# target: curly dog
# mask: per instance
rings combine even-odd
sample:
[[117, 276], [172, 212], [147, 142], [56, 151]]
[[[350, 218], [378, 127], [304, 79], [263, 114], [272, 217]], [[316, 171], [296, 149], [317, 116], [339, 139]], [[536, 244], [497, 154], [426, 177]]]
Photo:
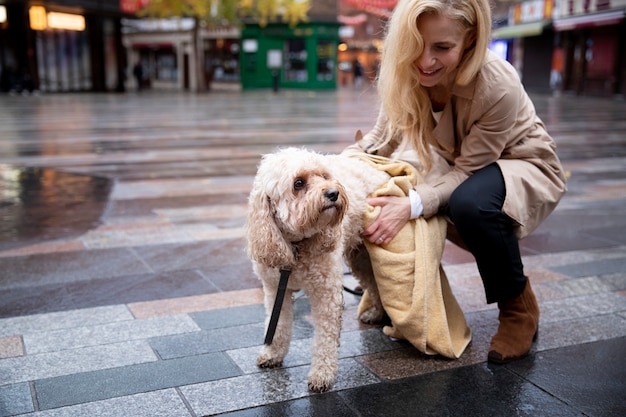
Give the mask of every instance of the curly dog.
[[360, 159], [346, 155], [326, 155], [300, 148], [286, 148], [263, 156], [257, 171], [250, 196], [246, 231], [248, 255], [253, 262], [255, 272], [262, 281], [265, 307], [269, 319], [275, 301], [281, 268], [292, 269], [273, 343], [264, 346], [257, 359], [257, 365], [261, 367], [279, 367], [288, 351], [292, 334], [293, 320], [292, 294], [302, 288], [309, 298], [314, 324], [314, 333], [311, 366], [308, 378], [308, 386], [311, 391], [322, 392], [329, 390], [335, 381], [337, 373], [343, 299], [343, 273], [345, 261], [373, 301], [373, 306], [358, 317], [363, 322], [374, 323], [382, 320], [384, 313], [378, 294], [368, 254], [362, 242], [362, 221], [368, 195], [390, 179], [388, 175]]

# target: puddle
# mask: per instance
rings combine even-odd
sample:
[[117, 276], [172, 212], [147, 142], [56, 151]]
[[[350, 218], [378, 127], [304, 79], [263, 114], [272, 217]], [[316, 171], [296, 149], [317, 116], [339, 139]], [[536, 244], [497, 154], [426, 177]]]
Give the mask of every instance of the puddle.
[[26, 168], [0, 164], [0, 251], [40, 242], [79, 235], [97, 226], [107, 203], [112, 187], [112, 181], [106, 178], [64, 172], [47, 168]]

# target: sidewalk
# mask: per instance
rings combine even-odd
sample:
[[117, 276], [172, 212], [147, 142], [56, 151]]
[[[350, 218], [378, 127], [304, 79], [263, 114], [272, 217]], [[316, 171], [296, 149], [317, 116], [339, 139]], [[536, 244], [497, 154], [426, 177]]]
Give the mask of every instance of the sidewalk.
[[332, 392], [311, 395], [306, 385], [313, 328], [307, 297], [300, 295], [295, 302], [294, 342], [282, 368], [261, 371], [254, 362], [264, 338], [264, 317], [260, 285], [243, 250], [243, 229], [248, 195], [260, 154], [288, 145], [305, 146], [324, 152], [337, 152], [350, 143], [356, 129], [371, 129], [377, 110], [374, 91], [348, 89], [329, 92], [218, 92], [202, 95], [170, 94], [0, 96], [0, 272], [0, 416], [289, 416], [626, 416], [626, 126], [624, 101], [577, 97], [534, 97], [538, 112], [557, 141], [559, 153], [570, 176], [569, 191], [551, 217], [522, 244], [525, 268], [542, 308], [538, 342], [529, 358], [501, 367], [485, 362], [490, 339], [497, 327], [497, 308], [485, 304], [482, 285], [471, 255], [449, 243], [446, 247], [443, 266], [474, 335], [472, 344], [458, 361], [427, 357], [405, 343], [390, 341], [377, 326], [360, 325], [355, 316], [359, 298], [346, 292], [339, 376]]

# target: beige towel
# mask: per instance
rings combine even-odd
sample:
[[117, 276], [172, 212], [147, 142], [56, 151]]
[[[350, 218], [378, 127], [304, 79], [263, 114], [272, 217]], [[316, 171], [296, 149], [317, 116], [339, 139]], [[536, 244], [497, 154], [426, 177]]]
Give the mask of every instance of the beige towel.
[[[424, 354], [434, 355], [438, 354], [450, 358], [459, 358], [471, 340], [471, 331], [467, 324], [463, 313], [451, 290], [441, 262], [446, 236], [447, 223], [443, 216], [435, 216], [427, 220], [421, 216], [406, 224], [388, 245], [371, 244], [366, 240], [366, 246], [369, 253], [384, 309], [391, 319], [392, 327], [386, 326], [383, 330], [386, 335], [408, 341]], [[388, 182], [370, 196], [408, 196], [409, 189], [422, 180], [415, 168], [408, 163], [372, 155], [362, 154], [357, 156], [393, 176]], [[365, 227], [369, 226], [376, 218], [381, 208], [369, 206], [365, 216]], [[368, 309], [371, 304], [366, 291], [359, 305], [359, 313]]]

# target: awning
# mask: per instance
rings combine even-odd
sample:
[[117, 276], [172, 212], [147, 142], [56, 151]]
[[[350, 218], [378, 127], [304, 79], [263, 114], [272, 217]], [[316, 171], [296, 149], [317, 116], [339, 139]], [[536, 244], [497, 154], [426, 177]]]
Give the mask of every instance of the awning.
[[563, 31], [609, 25], [619, 24], [624, 19], [626, 10], [619, 10], [617, 11], [613, 11], [601, 13], [589, 14], [575, 16], [559, 19], [555, 19], [553, 23], [556, 31]]
[[541, 35], [545, 27], [549, 25], [551, 21], [550, 19], [545, 19], [540, 21], [502, 27], [492, 30], [492, 39], [508, 39]]

